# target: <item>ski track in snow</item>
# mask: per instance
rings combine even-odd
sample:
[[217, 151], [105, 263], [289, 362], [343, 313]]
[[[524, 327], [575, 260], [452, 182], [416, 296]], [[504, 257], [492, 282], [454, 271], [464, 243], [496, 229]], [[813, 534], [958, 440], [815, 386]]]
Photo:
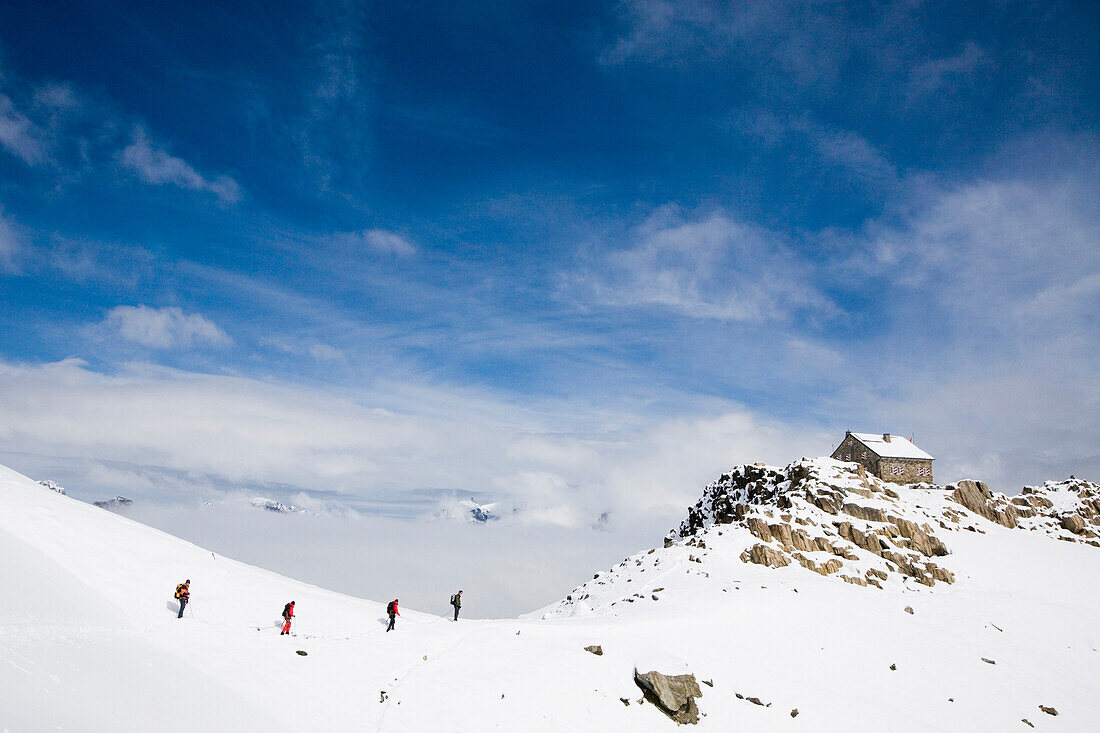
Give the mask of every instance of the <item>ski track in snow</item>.
[[[801, 731], [960, 731], [1025, 729], [1022, 718], [1045, 730], [1093, 731], [1100, 716], [1100, 550], [972, 519], [986, 534], [937, 531], [952, 553], [940, 559], [956, 576], [955, 584], [926, 587], [892, 578], [882, 589], [858, 587], [793, 566], [776, 569], [743, 563], [739, 553], [757, 540], [743, 528], [725, 524], [704, 531], [706, 549], [677, 545], [639, 553], [581, 586], [591, 596], [568, 615], [557, 604], [520, 619], [458, 621], [404, 609], [394, 633], [384, 632], [385, 604], [344, 596], [218, 556], [159, 531], [53, 492], [0, 466], [0, 588], [0, 731], [147, 731], [163, 725], [206, 731], [450, 731], [671, 730], [674, 724], [641, 698], [632, 676], [638, 661], [671, 655], [714, 686], [702, 686], [700, 730]], [[903, 492], [914, 516], [937, 517], [943, 495]], [[185, 578], [192, 578], [192, 601], [183, 620], [177, 619], [171, 591]], [[298, 601], [293, 637], [279, 636], [275, 618], [289, 599]], [[771, 707], [753, 705], [734, 694], [759, 697]], [[601, 658], [583, 650], [590, 643], [604, 646]], [[1057, 707], [1058, 718], [1040, 712], [1039, 704]]]

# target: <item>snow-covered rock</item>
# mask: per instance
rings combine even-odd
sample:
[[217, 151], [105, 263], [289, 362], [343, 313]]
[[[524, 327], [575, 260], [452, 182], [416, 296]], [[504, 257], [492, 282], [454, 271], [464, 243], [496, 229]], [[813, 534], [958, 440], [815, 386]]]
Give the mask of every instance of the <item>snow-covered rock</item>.
[[449, 500], [441, 503], [435, 511], [435, 517], [445, 519], [464, 521], [472, 523], [485, 523], [499, 519], [499, 503], [480, 504], [471, 498], [457, 501]]
[[308, 513], [306, 509], [283, 503], [273, 499], [262, 497], [255, 497], [250, 500], [251, 506], [267, 511], [284, 514], [292, 514], [299, 513], [303, 514]]
[[66, 495], [66, 489], [52, 480], [41, 480], [37, 482], [43, 486], [53, 491], [62, 495]]

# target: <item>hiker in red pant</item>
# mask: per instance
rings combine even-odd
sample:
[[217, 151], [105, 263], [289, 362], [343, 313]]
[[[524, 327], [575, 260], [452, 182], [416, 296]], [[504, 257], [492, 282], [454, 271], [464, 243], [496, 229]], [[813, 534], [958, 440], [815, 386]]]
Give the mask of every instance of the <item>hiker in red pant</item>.
[[282, 615], [285, 621], [285, 622], [280, 635], [289, 634], [291, 626], [291, 621], [294, 616], [294, 610], [295, 602], [291, 600], [284, 608]]

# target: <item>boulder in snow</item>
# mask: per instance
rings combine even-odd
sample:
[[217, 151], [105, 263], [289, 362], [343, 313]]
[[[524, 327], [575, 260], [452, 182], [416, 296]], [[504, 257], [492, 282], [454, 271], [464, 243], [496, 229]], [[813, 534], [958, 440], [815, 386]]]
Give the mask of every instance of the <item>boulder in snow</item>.
[[703, 695], [693, 673], [666, 675], [654, 670], [643, 672], [635, 668], [635, 682], [642, 689], [646, 699], [679, 724], [698, 724], [699, 712], [694, 699]]

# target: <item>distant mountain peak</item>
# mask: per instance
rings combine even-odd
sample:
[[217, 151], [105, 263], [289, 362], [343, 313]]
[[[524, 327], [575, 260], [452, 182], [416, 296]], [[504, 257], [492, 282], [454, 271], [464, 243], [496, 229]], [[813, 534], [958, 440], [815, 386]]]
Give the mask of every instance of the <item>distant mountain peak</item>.
[[283, 503], [273, 499], [262, 497], [255, 497], [249, 501], [253, 507], [272, 512], [286, 514], [303, 513], [308, 513], [306, 509]]

